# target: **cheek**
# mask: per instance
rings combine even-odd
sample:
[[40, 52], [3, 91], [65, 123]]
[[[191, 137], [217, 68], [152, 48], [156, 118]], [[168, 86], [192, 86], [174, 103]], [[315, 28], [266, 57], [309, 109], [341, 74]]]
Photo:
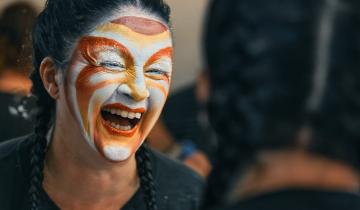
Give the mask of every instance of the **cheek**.
[[100, 112], [101, 105], [114, 93], [119, 83], [123, 82], [122, 79], [116, 76], [101, 72], [96, 69], [84, 69], [80, 74], [75, 84], [77, 104], [79, 108], [82, 121], [84, 125], [85, 130], [89, 132], [97, 117]]
[[149, 79], [148, 84], [150, 94], [149, 103], [149, 109], [152, 110], [157, 110], [161, 111], [161, 110], [163, 107], [167, 98], [169, 90], [169, 82], [165, 80], [156, 81], [150, 80]]
[[[158, 83], [157, 84], [159, 85], [149, 85], [149, 81], [148, 83], [148, 87], [150, 94], [150, 96], [148, 102], [148, 110], [146, 114], [146, 116], [144, 116], [144, 120], [142, 124], [142, 134], [141, 139], [144, 139], [148, 134], [158, 119], [161, 113], [161, 111], [165, 103], [167, 97], [168, 91], [168, 86], [163, 86]], [[163, 88], [158, 88], [161, 87]]]
[[109, 85], [102, 88], [100, 88], [94, 91], [89, 100], [88, 106], [84, 109], [84, 113], [88, 112], [87, 113], [86, 116], [83, 116], [83, 120], [87, 120], [88, 121], [83, 121], [87, 123], [87, 129], [90, 133], [90, 136], [93, 136], [95, 127], [95, 124], [99, 115], [101, 108], [101, 107], [108, 98], [113, 94], [117, 87], [117, 85]]
[[165, 93], [157, 88], [150, 88], [150, 96], [151, 94], [149, 101], [149, 110], [153, 111], [157, 110], [162, 109], [165, 103], [167, 96], [163, 94]]
[[81, 62], [80, 62], [70, 65], [69, 69], [66, 75], [66, 78], [64, 84], [65, 97], [67, 105], [69, 108], [70, 112], [74, 117], [81, 125], [83, 128], [83, 123], [82, 119], [81, 112], [78, 101], [77, 96], [79, 93], [76, 86], [76, 82], [81, 72], [85, 67]]

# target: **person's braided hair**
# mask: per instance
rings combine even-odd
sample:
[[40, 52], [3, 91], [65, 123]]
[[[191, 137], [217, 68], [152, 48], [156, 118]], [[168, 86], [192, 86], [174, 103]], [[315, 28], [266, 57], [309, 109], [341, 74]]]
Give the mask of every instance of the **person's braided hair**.
[[31, 205], [31, 210], [37, 210], [39, 206], [40, 202], [39, 192], [40, 192], [42, 187], [43, 175], [44, 163], [47, 145], [47, 141], [46, 137], [48, 132], [50, 128], [50, 123], [51, 119], [54, 114], [55, 104], [54, 100], [50, 97], [44, 88], [42, 82], [39, 71], [41, 60], [46, 53], [39, 55], [42, 51], [37, 48], [37, 42], [41, 43], [44, 41], [36, 39], [36, 35], [42, 37], [36, 34], [43, 28], [39, 25], [45, 17], [44, 13], [39, 15], [37, 22], [33, 30], [33, 53], [34, 57], [33, 62], [34, 69], [30, 77], [32, 81], [33, 85], [31, 91], [33, 96], [36, 97], [36, 114], [34, 119], [35, 123], [34, 131], [34, 135], [32, 139], [31, 162], [31, 176], [29, 192]]
[[150, 159], [150, 154], [147, 147], [144, 145], [142, 145], [137, 152], [136, 157], [136, 158], [138, 165], [138, 171], [142, 188], [145, 194], [145, 198], [146, 204], [147, 209], [156, 210], [158, 209], [156, 201], [156, 189], [155, 185], [152, 171], [152, 167]]
[[[65, 69], [72, 50], [78, 38], [90, 30], [103, 18], [103, 14], [108, 14], [116, 8], [127, 5], [131, 5], [140, 7], [160, 17], [170, 26], [169, 18], [170, 12], [168, 5], [161, 0], [104, 0], [100, 1], [96, 0], [79, 0], [75, 1], [59, 0], [47, 0], [44, 11], [39, 15], [33, 30], [32, 36], [33, 44], [33, 71], [31, 77], [33, 83], [32, 94], [37, 99], [37, 112], [35, 120], [35, 133], [32, 139], [31, 164], [31, 176], [29, 192], [29, 199], [32, 210], [37, 210], [41, 204], [39, 193], [42, 189], [44, 161], [47, 148], [47, 135], [54, 121], [55, 103], [43, 87], [39, 71], [40, 65], [43, 59], [48, 56], [53, 60], [57, 69], [61, 70]], [[147, 149], [141, 146], [136, 155], [138, 174], [140, 178], [140, 186], [144, 193], [145, 202], [148, 210], [157, 210], [156, 195], [156, 189], [152, 173], [152, 166]]]
[[318, 1], [296, 0], [292, 1], [284, 0], [212, 0], [209, 9], [204, 42], [204, 51], [208, 66], [211, 88], [208, 110], [211, 123], [219, 138], [219, 146], [213, 172], [210, 176], [205, 194], [203, 209], [208, 209], [224, 204], [231, 184], [237, 173], [241, 173], [256, 160], [256, 155], [260, 150], [293, 148], [299, 146], [296, 140], [299, 130], [305, 126], [309, 126], [313, 132], [310, 141], [305, 147], [309, 151], [342, 161], [360, 170], [360, 84], [355, 81], [360, 81], [360, 61], [356, 57], [360, 52], [360, 13], [360, 2], [353, 0], [326, 0]]
[[[39, 193], [42, 186], [43, 174], [44, 162], [47, 145], [47, 141], [46, 137], [50, 127], [50, 122], [52, 114], [52, 111], [47, 110], [46, 107], [54, 107], [53, 101], [47, 94], [44, 90], [35, 90], [36, 87], [33, 88], [33, 93], [39, 92], [37, 95], [37, 102], [38, 112], [35, 119], [36, 123], [35, 128], [35, 134], [32, 139], [31, 162], [31, 174], [30, 187], [29, 191], [31, 202], [31, 209], [36, 210], [39, 205]], [[33, 74], [32, 78], [35, 82], [35, 74]]]

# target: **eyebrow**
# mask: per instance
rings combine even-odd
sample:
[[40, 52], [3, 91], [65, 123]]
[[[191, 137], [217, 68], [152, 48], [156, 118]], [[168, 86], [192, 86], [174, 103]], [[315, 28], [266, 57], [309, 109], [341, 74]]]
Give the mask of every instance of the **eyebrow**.
[[125, 61], [125, 65], [128, 66], [134, 66], [134, 60], [130, 52], [125, 46], [114, 40], [102, 37], [85, 36], [81, 38], [79, 42], [79, 46], [81, 53], [84, 57], [86, 59], [94, 63], [96, 63], [97, 57], [98, 52], [96, 52], [97, 49], [106, 47], [113, 48], [119, 50]]
[[143, 68], [145, 69], [146, 68], [156, 61], [163, 57], [167, 57], [172, 58], [173, 53], [173, 49], [172, 47], [169, 47], [161, 49], [155, 53], [148, 59]]

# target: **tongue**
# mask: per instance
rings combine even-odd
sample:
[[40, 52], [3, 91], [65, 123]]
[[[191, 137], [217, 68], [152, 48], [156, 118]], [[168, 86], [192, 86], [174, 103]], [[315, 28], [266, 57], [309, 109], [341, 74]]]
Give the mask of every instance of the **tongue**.
[[110, 123], [114, 123], [118, 124], [122, 126], [132, 126], [132, 125], [129, 119], [128, 118], [124, 118], [118, 115], [116, 115], [106, 112], [102, 112], [102, 117], [106, 120], [104, 121], [109, 121]]

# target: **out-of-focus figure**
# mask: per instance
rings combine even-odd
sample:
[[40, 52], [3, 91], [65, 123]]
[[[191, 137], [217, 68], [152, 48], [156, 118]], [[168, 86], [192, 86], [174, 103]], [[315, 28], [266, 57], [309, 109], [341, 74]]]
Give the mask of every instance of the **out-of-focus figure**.
[[206, 29], [205, 48], [211, 89], [208, 106], [210, 121], [219, 139], [219, 146], [213, 171], [210, 176], [203, 209], [252, 210], [266, 210], [343, 209], [349, 210], [360, 209], [360, 197], [358, 193], [360, 182], [360, 42], [360, 0], [321, 0], [317, 1], [299, 0], [214, 0], [211, 4]]
[[20, 103], [22, 98], [30, 92], [31, 82], [28, 78], [28, 75], [31, 68], [31, 60], [30, 33], [34, 21], [36, 17], [36, 11], [32, 6], [23, 2], [10, 4], [2, 13], [0, 19], [0, 103], [0, 141], [24, 134], [28, 133], [31, 129], [30, 122], [24, 119], [27, 117], [24, 111], [25, 107]]
[[207, 73], [203, 71], [198, 75], [196, 84], [190, 85], [178, 91], [174, 94], [170, 96], [162, 114], [161, 120], [158, 121], [148, 137], [148, 144], [154, 148], [164, 153], [173, 158], [181, 161], [205, 178], [209, 175], [212, 167], [211, 162], [211, 158], [216, 147], [216, 139], [212, 130], [209, 126], [205, 106], [208, 97], [207, 78]]

